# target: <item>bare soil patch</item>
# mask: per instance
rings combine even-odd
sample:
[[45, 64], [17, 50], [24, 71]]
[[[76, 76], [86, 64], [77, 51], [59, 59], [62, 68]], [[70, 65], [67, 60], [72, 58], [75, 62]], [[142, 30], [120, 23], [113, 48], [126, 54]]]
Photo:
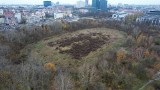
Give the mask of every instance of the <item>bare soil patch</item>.
[[49, 42], [48, 45], [48, 46], [53, 47], [55, 47], [56, 50], [59, 50], [59, 53], [63, 53], [63, 54], [65, 53], [70, 55], [74, 58], [77, 59], [81, 59], [83, 57], [87, 56], [90, 52], [95, 51], [103, 45], [109, 43], [110, 43], [111, 39], [110, 41], [110, 35], [105, 34], [96, 32], [92, 32], [88, 33], [81, 33], [77, 35], [67, 37], [63, 38], [61, 38], [53, 42]]

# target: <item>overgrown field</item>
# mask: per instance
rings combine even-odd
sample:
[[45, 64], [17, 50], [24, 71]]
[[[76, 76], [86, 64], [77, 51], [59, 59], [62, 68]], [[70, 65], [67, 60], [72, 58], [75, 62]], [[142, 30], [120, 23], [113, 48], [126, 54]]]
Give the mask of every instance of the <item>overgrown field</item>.
[[[104, 28], [96, 28], [92, 29], [87, 29], [78, 31], [71, 33], [69, 33], [58, 36], [51, 37], [43, 40], [35, 44], [30, 46], [34, 48], [30, 51], [35, 53], [37, 53], [45, 59], [46, 57], [46, 59], [50, 57], [51, 58], [59, 57], [59, 59], [62, 59], [63, 56], [69, 57], [69, 59], [78, 60], [80, 60], [87, 57], [91, 57], [89, 56], [93, 54], [92, 53], [100, 53], [101, 51], [101, 49], [105, 47], [111, 47], [115, 45], [117, 43], [123, 44], [123, 41], [121, 40], [125, 40], [125, 34], [122, 32], [116, 30]], [[57, 60], [52, 60], [53, 62]], [[103, 52], [105, 49], [102, 50]], [[100, 54], [96, 55], [98, 56]], [[94, 57], [96, 57], [95, 55]]]

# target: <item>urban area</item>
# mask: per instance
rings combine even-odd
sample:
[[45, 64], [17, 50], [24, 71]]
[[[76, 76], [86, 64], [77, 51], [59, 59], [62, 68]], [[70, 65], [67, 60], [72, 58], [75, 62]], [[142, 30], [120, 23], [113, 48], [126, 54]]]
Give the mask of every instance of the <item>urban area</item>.
[[159, 25], [160, 23], [160, 19], [159, 21], [160, 15], [160, 6], [158, 5], [132, 5], [119, 3], [118, 5], [114, 5], [108, 4], [109, 3], [105, 0], [92, 0], [92, 5], [89, 5], [88, 0], [84, 0], [86, 1], [76, 1], [78, 2], [74, 5], [61, 5], [60, 2], [43, 1], [44, 5], [0, 5], [0, 30], [13, 30], [20, 25], [26, 24], [31, 25], [35, 24], [37, 25], [48, 24], [51, 22], [58, 20], [64, 20], [70, 22], [77, 21], [82, 18], [96, 19], [91, 16], [85, 16], [86, 13], [95, 14], [91, 12], [104, 11], [106, 11], [111, 14], [110, 15], [106, 17], [104, 17], [104, 19], [117, 20], [124, 20], [126, 16], [133, 15], [142, 15], [138, 17], [137, 17], [136, 21], [139, 22], [144, 22], [149, 23], [155, 25]]

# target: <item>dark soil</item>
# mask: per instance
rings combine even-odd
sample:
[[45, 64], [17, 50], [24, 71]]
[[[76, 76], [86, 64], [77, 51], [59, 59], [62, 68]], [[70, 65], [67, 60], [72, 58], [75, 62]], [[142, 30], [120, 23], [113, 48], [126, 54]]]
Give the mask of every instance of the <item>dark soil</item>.
[[[54, 47], [53, 46], [57, 45], [59, 46], [55, 48], [57, 49], [61, 52], [59, 53], [65, 53], [70, 54], [73, 58], [77, 59], [81, 59], [83, 57], [88, 55], [91, 51], [95, 51], [96, 50], [106, 43], [109, 43], [109, 35], [104, 35], [101, 33], [92, 33], [88, 34], [80, 34], [74, 37], [70, 37], [62, 38], [61, 39], [56, 41], [57, 42], [50, 42], [49, 41], [48, 46]], [[60, 47], [69, 47], [67, 46], [71, 46], [71, 49], [67, 50], [61, 50]]]

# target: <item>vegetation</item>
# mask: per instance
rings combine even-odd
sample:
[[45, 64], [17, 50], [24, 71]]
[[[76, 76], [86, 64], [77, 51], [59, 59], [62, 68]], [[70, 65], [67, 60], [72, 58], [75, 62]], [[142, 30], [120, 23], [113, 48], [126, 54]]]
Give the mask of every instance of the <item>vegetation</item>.
[[[113, 13], [109, 12], [105, 12], [97, 11], [96, 12], [92, 12], [84, 13], [79, 13], [78, 15], [81, 17], [89, 17], [100, 18], [104, 18], [108, 17], [108, 18], [112, 16]], [[78, 12], [77, 11], [77, 13], [78, 13]]]
[[160, 57], [159, 35], [160, 31], [158, 26], [149, 26], [132, 22], [128, 24], [124, 22], [109, 20], [99, 20], [83, 19], [76, 22], [57, 21], [49, 25], [35, 26], [22, 26], [18, 28], [14, 31], [8, 31], [0, 32], [0, 90], [107, 90], [139, 90], [156, 90], [160, 89], [160, 82], [159, 84], [160, 76], [159, 72], [160, 68]]

